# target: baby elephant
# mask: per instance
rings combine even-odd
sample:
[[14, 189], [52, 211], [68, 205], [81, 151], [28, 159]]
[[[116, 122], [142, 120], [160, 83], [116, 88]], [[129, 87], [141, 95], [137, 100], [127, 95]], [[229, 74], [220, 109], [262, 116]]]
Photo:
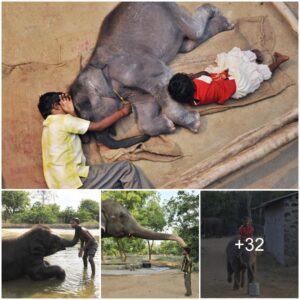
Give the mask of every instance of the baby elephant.
[[2, 242], [2, 280], [5, 281], [16, 279], [24, 276], [28, 276], [33, 280], [41, 280], [55, 277], [59, 279], [65, 279], [65, 272], [60, 266], [52, 266], [46, 261], [44, 261], [44, 257], [56, 253], [57, 251], [64, 250], [63, 239], [51, 233], [49, 226], [37, 225], [30, 230], [17, 238], [3, 239]]
[[231, 240], [228, 244], [226, 249], [227, 265], [228, 282], [231, 283], [232, 281], [232, 274], [234, 274], [234, 289], [238, 290], [240, 287], [244, 287], [244, 282], [245, 272], [247, 269], [248, 279], [248, 284], [254, 281], [256, 269], [256, 250], [251, 251], [247, 251], [246, 248], [248, 245], [246, 244], [239, 249], [235, 244], [239, 241], [240, 237], [238, 237]]
[[[233, 29], [233, 24], [221, 14], [217, 8], [209, 4], [205, 4], [190, 13], [175, 3], [167, 2], [123, 2], [117, 6], [105, 19], [102, 25], [96, 46], [90, 59], [84, 69], [82, 69], [70, 88], [69, 92], [73, 99], [77, 110], [82, 118], [97, 121], [109, 116], [115, 112], [120, 106], [120, 101], [117, 95], [125, 97], [133, 104], [139, 129], [147, 136], [153, 136], [170, 133], [175, 130], [175, 124], [186, 128], [194, 132], [198, 132], [200, 125], [200, 115], [194, 111], [189, 111], [179, 104], [171, 99], [167, 90], [168, 82], [172, 76], [172, 72], [168, 65], [179, 53], [186, 53], [191, 51], [199, 45], [220, 32]], [[97, 134], [98, 141], [106, 144], [110, 147], [123, 147], [139, 141], [137, 140], [112, 142], [107, 130]]]

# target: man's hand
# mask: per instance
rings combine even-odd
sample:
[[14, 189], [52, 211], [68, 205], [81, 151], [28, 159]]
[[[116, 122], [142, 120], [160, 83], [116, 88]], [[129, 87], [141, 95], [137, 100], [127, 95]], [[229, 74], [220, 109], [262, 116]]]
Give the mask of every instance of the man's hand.
[[73, 116], [77, 116], [75, 110], [74, 106], [73, 101], [70, 95], [66, 94], [62, 94], [59, 96], [60, 100], [60, 104], [64, 112]]
[[83, 248], [80, 248], [78, 255], [78, 257], [82, 257], [83, 252]]
[[125, 116], [129, 115], [132, 111], [132, 108], [130, 103], [129, 102], [125, 102], [127, 103], [124, 103], [122, 108], [121, 109], [121, 110], [124, 115]]

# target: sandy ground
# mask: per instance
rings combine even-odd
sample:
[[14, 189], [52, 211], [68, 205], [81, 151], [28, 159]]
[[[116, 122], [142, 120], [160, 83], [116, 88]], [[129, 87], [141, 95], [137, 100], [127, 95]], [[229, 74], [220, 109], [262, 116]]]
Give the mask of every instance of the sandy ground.
[[[183, 298], [185, 293], [183, 275], [179, 270], [174, 272], [164, 272], [159, 274], [147, 276], [101, 276], [101, 294], [102, 298]], [[192, 298], [199, 298], [199, 278], [198, 273], [192, 273], [192, 287], [193, 293]]]
[[[245, 298], [249, 297], [245, 288], [238, 291], [233, 291], [233, 285], [226, 282], [227, 275], [225, 265], [226, 262], [225, 251], [226, 246], [230, 238], [210, 238], [210, 239], [201, 239], [201, 296], [207, 298]], [[298, 298], [298, 283], [297, 266], [293, 267], [284, 267], [280, 265], [273, 259], [271, 255], [264, 253], [262, 256], [258, 257], [257, 266], [257, 280], [260, 284], [261, 293], [260, 297], [265, 298]]]
[[[12, 65], [33, 62], [52, 64], [61, 64], [67, 61], [71, 62], [79, 55], [89, 53], [92, 49], [97, 37], [98, 31], [105, 16], [112, 10], [116, 3], [3, 3], [3, 63]], [[297, 85], [290, 87], [276, 97], [245, 107], [202, 117], [203, 126], [199, 134], [195, 135], [184, 129], [178, 129], [170, 138], [182, 148], [184, 157], [172, 163], [141, 161], [134, 163], [142, 168], [151, 181], [158, 187], [174, 178], [174, 174], [178, 175], [209, 156], [236, 137], [273, 119], [296, 107], [298, 102]], [[47, 90], [53, 90], [65, 88], [70, 84], [76, 75], [73, 67], [71, 73], [60, 75], [60, 86], [51, 86], [51, 77], [38, 83], [38, 89], [31, 92], [29, 82], [25, 92], [31, 93], [34, 104], [23, 103], [21, 99], [12, 99], [13, 95], [12, 91], [4, 88], [3, 99], [3, 174], [7, 188], [42, 188], [46, 186], [43, 180], [40, 145], [41, 127], [41, 118], [36, 110], [37, 97]], [[294, 142], [260, 161], [216, 183], [211, 187], [218, 188], [296, 188], [298, 182], [297, 171], [298, 143]], [[233, 21], [239, 18], [264, 15], [268, 16], [275, 33], [275, 42], [274, 49], [290, 56], [290, 61], [283, 65], [281, 69], [297, 81], [298, 60], [297, 35], [291, 31], [283, 18], [276, 10], [271, 3], [249, 2], [243, 3], [219, 2], [214, 4], [228, 17]], [[191, 11], [201, 4], [195, 2], [179, 4]], [[213, 47], [213, 39], [204, 45]], [[22, 120], [22, 127], [19, 122], [14, 120]], [[25, 122], [26, 118], [30, 118], [30, 122]], [[295, 3], [293, 8], [298, 9]]]

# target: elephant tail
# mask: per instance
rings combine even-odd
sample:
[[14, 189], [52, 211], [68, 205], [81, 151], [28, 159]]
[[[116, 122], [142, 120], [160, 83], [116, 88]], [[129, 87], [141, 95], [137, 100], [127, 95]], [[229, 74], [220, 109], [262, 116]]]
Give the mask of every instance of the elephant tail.
[[150, 139], [150, 135], [144, 135], [127, 138], [120, 140], [116, 140], [111, 137], [107, 129], [103, 132], [99, 133], [96, 134], [96, 139], [98, 143], [101, 143], [111, 149], [126, 148], [139, 143], [142, 143]]

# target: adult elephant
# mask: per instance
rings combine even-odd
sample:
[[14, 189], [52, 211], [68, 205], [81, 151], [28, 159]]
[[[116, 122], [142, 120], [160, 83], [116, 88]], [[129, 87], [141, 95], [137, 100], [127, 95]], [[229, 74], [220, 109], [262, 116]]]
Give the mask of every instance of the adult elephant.
[[175, 130], [175, 124], [185, 127], [194, 132], [198, 132], [200, 125], [200, 115], [193, 111], [188, 111], [179, 104], [171, 99], [167, 91], [167, 85], [173, 74], [167, 64], [171, 62], [178, 53], [185, 53], [190, 51], [206, 40], [220, 32], [232, 29], [233, 25], [212, 5], [206, 4], [196, 9], [192, 15], [175, 3], [167, 2], [125, 2], [120, 4], [105, 18], [93, 53], [86, 66], [82, 69], [68, 91], [73, 99], [77, 111], [81, 117], [94, 121], [100, 120], [114, 113], [120, 106], [120, 98], [116, 95], [121, 95], [129, 100], [134, 106], [138, 127], [145, 135], [141, 137], [137, 137], [116, 141], [109, 135], [109, 129], [97, 134], [97, 139], [111, 148], [126, 147], [144, 140], [149, 136], [171, 133]]
[[239, 249], [237, 245], [236, 245], [240, 239], [240, 237], [236, 237], [229, 242], [226, 249], [227, 267], [227, 276], [228, 274], [227, 280], [230, 284], [232, 281], [232, 276], [234, 273], [234, 284], [233, 288], [238, 289], [244, 286], [245, 272], [247, 270], [248, 280], [248, 284], [254, 281], [256, 273], [256, 250], [251, 251], [247, 251], [246, 248], [250, 249], [250, 245], [248, 245], [245, 241], [243, 246]]
[[114, 200], [106, 200], [101, 202], [101, 238], [112, 237], [120, 238], [127, 237], [136, 237], [145, 239], [150, 240], [172, 240], [177, 242], [183, 247], [187, 246], [185, 242], [181, 237], [171, 234], [154, 232], [154, 231], [147, 229], [138, 224], [137, 222], [127, 209]]
[[222, 237], [223, 235], [223, 223], [222, 219], [215, 217], [209, 217], [205, 218], [202, 218], [201, 223], [201, 230], [203, 237]]
[[16, 279], [24, 276], [28, 276], [33, 280], [41, 280], [55, 277], [59, 279], [65, 279], [65, 271], [60, 267], [55, 265], [51, 265], [43, 258], [65, 249], [64, 244], [64, 240], [56, 235], [52, 234], [49, 227], [44, 225], [36, 225], [30, 230], [16, 238], [2, 239], [2, 280], [5, 281]]

